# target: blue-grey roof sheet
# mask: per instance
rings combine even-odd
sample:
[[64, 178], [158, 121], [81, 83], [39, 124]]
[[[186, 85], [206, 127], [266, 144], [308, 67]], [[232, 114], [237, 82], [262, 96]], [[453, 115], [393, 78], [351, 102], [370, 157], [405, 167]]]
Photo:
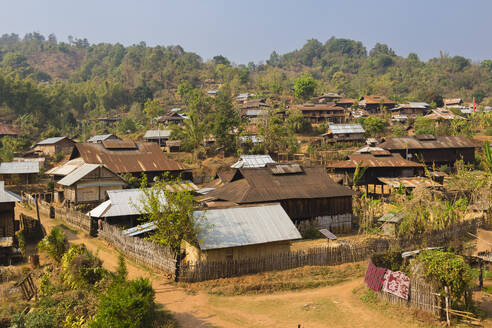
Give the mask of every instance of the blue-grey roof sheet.
[[39, 173], [39, 163], [37, 162], [3, 162], [1, 163], [0, 164], [0, 174], [35, 174]]
[[337, 124], [329, 123], [329, 129], [331, 133], [336, 134], [357, 133], [365, 133], [365, 131], [361, 124]]
[[54, 144], [66, 138], [67, 137], [52, 137], [43, 140], [37, 143], [37, 145], [49, 145]]
[[240, 160], [232, 165], [231, 164], [231, 168], [252, 168], [265, 167], [267, 163], [275, 163], [275, 161], [269, 156], [271, 155], [241, 155]]
[[200, 228], [197, 238], [201, 250], [208, 250], [268, 243], [272, 242], [293, 240], [302, 238], [300, 234], [289, 217], [280, 204], [263, 205], [246, 207], [237, 207], [222, 209], [215, 209], [204, 211], [195, 211], [194, 215]]

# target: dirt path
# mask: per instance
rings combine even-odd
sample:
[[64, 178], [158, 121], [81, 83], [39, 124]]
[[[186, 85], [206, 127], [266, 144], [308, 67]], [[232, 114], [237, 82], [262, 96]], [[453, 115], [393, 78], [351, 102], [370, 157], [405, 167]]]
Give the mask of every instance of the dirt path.
[[[402, 322], [400, 318], [393, 318], [385, 313], [372, 309], [363, 303], [352, 291], [363, 284], [362, 279], [357, 279], [334, 286], [296, 292], [275, 293], [271, 295], [235, 296], [231, 297], [215, 296], [204, 293], [200, 293], [193, 295], [150, 270], [127, 260], [129, 278], [149, 277], [156, 292], [156, 302], [168, 309], [183, 328], [190, 327], [295, 327], [299, 324], [306, 328], [327, 327], [420, 327], [415, 321]], [[101, 259], [105, 268], [109, 270], [115, 270], [118, 263], [118, 252], [109, 244], [99, 239], [90, 237], [82, 232], [68, 228], [64, 228], [68, 239], [72, 243], [83, 244]], [[62, 222], [42, 216], [41, 223], [47, 231]], [[21, 212], [34, 217], [33, 212], [17, 206], [17, 215]]]

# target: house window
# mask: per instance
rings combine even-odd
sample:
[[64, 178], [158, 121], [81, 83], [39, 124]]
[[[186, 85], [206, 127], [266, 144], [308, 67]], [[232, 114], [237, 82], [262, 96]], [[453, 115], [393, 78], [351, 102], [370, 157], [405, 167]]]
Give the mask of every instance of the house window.
[[226, 256], [226, 260], [233, 260], [233, 249], [231, 248], [229, 248], [224, 251], [226, 251], [225, 258]]

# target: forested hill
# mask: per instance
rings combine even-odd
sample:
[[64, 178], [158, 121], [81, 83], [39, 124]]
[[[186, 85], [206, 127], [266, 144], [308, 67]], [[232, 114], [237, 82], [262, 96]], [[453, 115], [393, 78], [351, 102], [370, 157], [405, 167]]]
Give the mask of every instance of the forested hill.
[[484, 60], [477, 64], [463, 57], [444, 54], [424, 62], [415, 53], [405, 57], [398, 56], [388, 45], [380, 44], [369, 50], [360, 42], [344, 39], [332, 38], [323, 43], [313, 39], [308, 41], [301, 49], [281, 55], [273, 52], [265, 64], [234, 65], [226, 58], [219, 55], [206, 62], [197, 54], [185, 51], [179, 46], [160, 46], [150, 47], [143, 43], [126, 47], [120, 44], [91, 44], [87, 39], [71, 39], [67, 42], [58, 42], [55, 35], [44, 36], [37, 33], [29, 33], [22, 38], [14, 34], [0, 36], [0, 117], [30, 115], [26, 120], [59, 128], [69, 122], [98, 116], [125, 113], [138, 117], [141, 113], [142, 104], [149, 98], [158, 98], [163, 107], [180, 105], [177, 87], [185, 81], [187, 85], [205, 90], [225, 87], [232, 94], [248, 91], [267, 96], [274, 96], [287, 102], [292, 99], [294, 79], [303, 74], [310, 74], [319, 82], [316, 92], [335, 91], [354, 98], [369, 94], [385, 95], [397, 101], [425, 101], [430, 103], [439, 96], [466, 98], [469, 102], [473, 97], [484, 104], [492, 104], [492, 98], [487, 98], [492, 88], [492, 60]]

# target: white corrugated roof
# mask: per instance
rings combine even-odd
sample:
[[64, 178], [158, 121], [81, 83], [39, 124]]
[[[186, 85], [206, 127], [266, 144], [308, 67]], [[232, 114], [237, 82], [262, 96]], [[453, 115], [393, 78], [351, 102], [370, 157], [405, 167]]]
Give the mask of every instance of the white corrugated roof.
[[74, 159], [67, 162], [59, 166], [53, 168], [47, 171], [46, 174], [50, 175], [54, 175], [65, 176], [69, 174], [84, 164], [83, 158], [79, 157], [79, 158]]
[[89, 143], [95, 143], [99, 142], [104, 141], [115, 135], [112, 134], [105, 134], [101, 135], [96, 135], [91, 137], [86, 141]]
[[67, 175], [59, 181], [58, 180], [58, 184], [66, 186], [70, 186], [96, 169], [101, 166], [104, 166], [101, 164], [90, 164], [84, 163], [84, 164], [73, 171], [69, 174]]
[[231, 164], [231, 168], [256, 168], [265, 167], [267, 163], [275, 163], [272, 158], [268, 155], [241, 155], [240, 160], [232, 165]]
[[4, 181], [0, 181], [0, 203], [9, 203], [13, 202], [22, 201], [21, 197], [18, 195], [5, 189], [5, 183]]
[[37, 143], [36, 145], [49, 145], [54, 144], [68, 137], [52, 137], [43, 140]]
[[263, 138], [260, 136], [252, 135], [250, 136], [240, 136], [239, 139], [241, 143], [245, 143], [249, 141], [254, 144], [261, 143], [263, 142]]
[[302, 238], [300, 234], [283, 208], [278, 204], [266, 205], [246, 207], [238, 207], [223, 209], [215, 209], [204, 211], [195, 211], [194, 215], [201, 230], [198, 234], [198, 240], [201, 250], [207, 250], [250, 245], [267, 243], [271, 242], [292, 240]]
[[164, 130], [149, 130], [145, 133], [144, 138], [145, 139], [152, 139], [165, 138], [169, 138], [171, 134], [171, 130], [166, 129]]
[[39, 163], [37, 162], [3, 162], [1, 163], [0, 164], [0, 174], [34, 174], [39, 173]]
[[362, 126], [361, 124], [337, 124], [329, 123], [329, 130], [334, 134], [358, 133], [365, 133], [365, 131]]

